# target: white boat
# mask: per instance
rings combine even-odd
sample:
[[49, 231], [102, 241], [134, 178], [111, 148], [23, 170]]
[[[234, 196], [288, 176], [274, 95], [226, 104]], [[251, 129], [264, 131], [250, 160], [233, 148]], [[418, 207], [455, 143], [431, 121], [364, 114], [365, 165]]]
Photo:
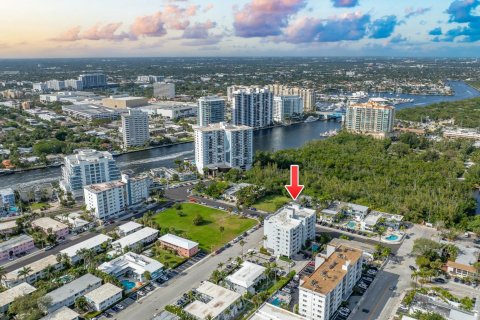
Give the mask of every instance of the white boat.
[[320, 132], [320, 136], [325, 137], [332, 137], [338, 134], [338, 131], [336, 130], [332, 130], [328, 131], [325, 132], [321, 133]]
[[317, 117], [309, 116], [304, 122], [306, 123], [318, 121], [320, 119]]

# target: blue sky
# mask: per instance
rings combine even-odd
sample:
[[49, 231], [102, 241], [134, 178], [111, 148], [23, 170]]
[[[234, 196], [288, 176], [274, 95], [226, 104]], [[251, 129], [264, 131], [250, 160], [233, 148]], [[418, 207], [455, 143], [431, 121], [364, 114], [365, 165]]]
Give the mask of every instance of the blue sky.
[[80, 1], [58, 0], [1, 0], [0, 5], [0, 20], [2, 24], [2, 35], [0, 39], [0, 58], [136, 56], [376, 56], [478, 56], [480, 52], [480, 0], [243, 0], [86, 0]]

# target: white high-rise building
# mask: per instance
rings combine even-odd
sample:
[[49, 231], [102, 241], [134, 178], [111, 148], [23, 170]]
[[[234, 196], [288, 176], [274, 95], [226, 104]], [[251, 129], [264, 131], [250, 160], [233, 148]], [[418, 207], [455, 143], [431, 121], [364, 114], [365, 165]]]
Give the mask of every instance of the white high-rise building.
[[127, 173], [122, 173], [122, 182], [124, 182], [126, 186], [127, 198], [127, 204], [130, 205], [136, 204], [146, 200], [149, 196], [150, 178], [146, 175], [136, 176], [132, 176]]
[[46, 84], [47, 83], [39, 82], [37, 83], [33, 83], [32, 86], [33, 91], [36, 91], [41, 93], [47, 90], [48, 88]]
[[122, 114], [123, 143], [124, 149], [135, 146], [140, 146], [144, 145], [149, 142], [150, 137], [149, 134], [149, 129], [148, 114], [139, 110], [129, 109], [127, 114]]
[[284, 256], [291, 257], [300, 251], [307, 241], [315, 239], [315, 235], [316, 215], [315, 210], [304, 208], [297, 204], [291, 203], [278, 211], [264, 220], [264, 234], [266, 237], [264, 244], [265, 248], [271, 251], [277, 256]]
[[126, 182], [118, 181], [104, 183], [91, 185], [84, 187], [84, 198], [87, 210], [89, 210], [95, 217], [95, 218], [104, 220], [114, 218], [124, 212], [127, 207], [127, 197]]
[[153, 84], [154, 93], [154, 97], [162, 98], [171, 99], [175, 98], [175, 84], [173, 83], [159, 82]]
[[288, 118], [290, 118], [293, 116], [298, 116], [303, 114], [303, 99], [299, 96], [275, 96], [273, 104], [273, 119], [275, 122], [282, 123]]
[[308, 89], [297, 87], [290, 87], [283, 85], [277, 84], [272, 85], [268, 85], [268, 89], [276, 96], [296, 95], [301, 97], [303, 102], [303, 108], [304, 112], [314, 112], [316, 109], [316, 91], [312, 89]]
[[362, 251], [342, 245], [336, 247], [331, 245], [327, 245], [326, 251], [318, 255], [315, 260], [315, 271], [309, 276], [302, 279], [300, 283], [299, 296], [299, 314], [310, 320], [328, 320], [336, 311], [341, 305], [342, 301], [346, 301], [351, 294], [356, 283], [360, 280], [362, 273]]
[[67, 79], [69, 80], [65, 80], [65, 88], [79, 91], [83, 90], [83, 83], [81, 80], [75, 79]]
[[198, 120], [197, 124], [200, 126], [206, 126], [210, 124], [217, 123], [225, 121], [225, 100], [216, 96], [211, 96], [207, 97], [201, 97], [198, 101]]
[[259, 128], [271, 125], [273, 122], [273, 94], [268, 89], [258, 88], [239, 89], [233, 93], [232, 118], [232, 123], [235, 125], [246, 125], [255, 128]]
[[386, 105], [381, 101], [372, 99], [369, 102], [361, 104], [348, 105], [345, 118], [345, 128], [349, 131], [356, 133], [365, 133], [382, 137], [386, 136], [393, 131], [393, 128], [395, 116], [395, 107]]
[[83, 187], [88, 185], [112, 181], [120, 179], [120, 172], [111, 154], [105, 151], [98, 151], [90, 149], [81, 149], [75, 154], [64, 157], [64, 165], [62, 168], [62, 180], [60, 184], [61, 188], [66, 192], [71, 192], [75, 198], [83, 196]]
[[47, 89], [57, 91], [65, 89], [65, 81], [53, 80], [48, 80], [50, 81], [46, 81], [46, 83]]
[[203, 173], [204, 168], [214, 169], [223, 168], [232, 168], [247, 169], [251, 168], [253, 156], [253, 133], [252, 128], [245, 126], [237, 126], [228, 124], [221, 122], [204, 127], [194, 126], [195, 136], [195, 162], [199, 173]]

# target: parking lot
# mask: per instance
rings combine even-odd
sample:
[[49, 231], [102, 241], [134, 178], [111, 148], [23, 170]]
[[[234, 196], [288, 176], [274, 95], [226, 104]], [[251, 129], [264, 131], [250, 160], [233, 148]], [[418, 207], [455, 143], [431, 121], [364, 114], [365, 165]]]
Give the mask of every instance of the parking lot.
[[182, 273], [184, 271], [200, 261], [208, 255], [204, 252], [199, 252], [198, 254], [188, 260], [184, 263], [179, 266], [170, 272], [175, 275], [175, 276]]

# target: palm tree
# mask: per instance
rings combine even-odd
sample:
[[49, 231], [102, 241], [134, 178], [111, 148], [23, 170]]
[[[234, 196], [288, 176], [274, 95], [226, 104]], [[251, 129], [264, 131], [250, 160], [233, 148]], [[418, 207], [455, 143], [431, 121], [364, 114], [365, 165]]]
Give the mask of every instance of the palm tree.
[[246, 243], [245, 241], [241, 240], [239, 243], [240, 247], [241, 246], [242, 250], [242, 254], [241, 255], [243, 259], [244, 253], [243, 249], [244, 251], [244, 246]]
[[23, 280], [26, 281], [26, 279], [31, 272], [33, 271], [31, 267], [27, 266], [26, 266], [19, 270], [18, 273], [18, 277], [23, 277]]
[[3, 266], [0, 266], [0, 281], [6, 279], [6, 275], [7, 273]]
[[417, 271], [413, 271], [411, 275], [411, 279], [415, 281], [415, 289], [417, 285], [417, 281], [419, 274], [419, 272]]
[[223, 243], [223, 234], [225, 230], [224, 226], [220, 226], [219, 229], [219, 230], [221, 234], [221, 240]]
[[55, 269], [52, 265], [48, 265], [45, 269], [45, 276], [47, 279], [51, 279], [50, 278]]
[[221, 269], [222, 269], [224, 265], [225, 264], [221, 262], [219, 263], [218, 264], [218, 268]]

